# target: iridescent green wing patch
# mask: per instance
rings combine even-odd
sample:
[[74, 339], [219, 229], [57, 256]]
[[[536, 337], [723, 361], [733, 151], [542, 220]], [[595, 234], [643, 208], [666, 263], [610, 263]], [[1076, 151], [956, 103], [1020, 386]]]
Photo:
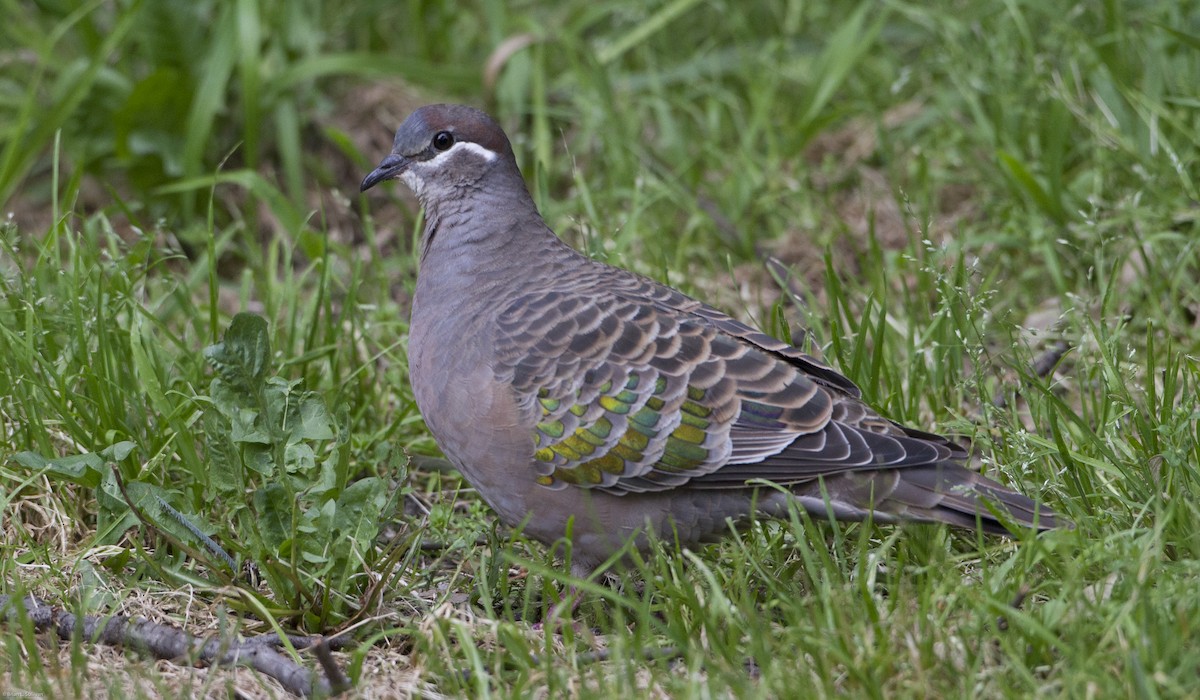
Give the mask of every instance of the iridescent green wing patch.
[[662, 438], [663, 418], [661, 414], [671, 382], [650, 372], [632, 371], [597, 384], [583, 383], [570, 398], [558, 399], [541, 394], [537, 400], [541, 415], [535, 429], [535, 459], [545, 466], [540, 482], [546, 485], [610, 486], [620, 478], [640, 472]]
[[[542, 474], [538, 482], [548, 486], [576, 485], [607, 488], [618, 492], [657, 490], [682, 481], [712, 465], [714, 456], [729, 452], [722, 430], [711, 433], [713, 409], [704, 404], [706, 390], [687, 386], [683, 380], [659, 376], [649, 383], [633, 374], [619, 387], [605, 386], [591, 404], [572, 403], [564, 408], [564, 401], [542, 396], [538, 400], [543, 419], [537, 424], [535, 459], [551, 468]], [[581, 421], [568, 432], [569, 417], [591, 416], [597, 404], [603, 411], [589, 422]]]

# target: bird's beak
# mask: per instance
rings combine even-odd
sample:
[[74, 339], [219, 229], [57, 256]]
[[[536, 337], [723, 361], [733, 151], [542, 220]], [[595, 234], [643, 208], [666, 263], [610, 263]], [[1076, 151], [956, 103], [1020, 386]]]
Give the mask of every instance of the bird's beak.
[[393, 179], [397, 177], [408, 167], [411, 162], [409, 158], [393, 153], [385, 157], [377, 168], [365, 177], [360, 186], [360, 191], [364, 192], [382, 181]]

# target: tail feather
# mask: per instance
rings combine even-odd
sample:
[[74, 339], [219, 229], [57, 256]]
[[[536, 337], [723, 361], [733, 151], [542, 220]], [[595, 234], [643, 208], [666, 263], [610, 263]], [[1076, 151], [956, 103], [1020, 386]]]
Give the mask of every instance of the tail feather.
[[883, 522], [911, 521], [944, 523], [968, 529], [979, 528], [988, 533], [1012, 536], [1015, 532], [1011, 528], [1032, 528], [1041, 531], [1057, 528], [1065, 524], [1051, 509], [982, 475], [953, 462], [943, 462], [934, 465], [870, 472], [853, 472], [825, 478], [822, 483], [797, 484], [794, 489], [802, 504], [816, 515], [823, 515], [831, 506], [836, 517], [843, 519], [863, 519], [869, 515]]

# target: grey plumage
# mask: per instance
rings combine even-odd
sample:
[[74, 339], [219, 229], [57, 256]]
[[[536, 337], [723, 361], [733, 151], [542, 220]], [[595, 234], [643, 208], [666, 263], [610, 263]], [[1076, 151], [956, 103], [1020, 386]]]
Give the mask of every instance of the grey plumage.
[[[409, 338], [410, 374], [417, 403], [438, 444], [503, 521], [548, 544], [571, 532], [575, 572], [587, 573], [632, 538], [642, 547], [647, 531], [674, 536], [685, 543], [711, 539], [755, 508], [767, 515], [785, 515], [789, 495], [812, 513], [853, 520], [941, 522], [1003, 534], [1009, 532], [992, 508], [1016, 526], [1046, 529], [1058, 525], [1051, 510], [963, 466], [966, 451], [948, 439], [908, 428], [882, 417], [862, 401], [859, 389], [832, 368], [681, 293], [644, 277], [588, 259], [561, 242], [542, 220], [523, 182], [506, 135], [486, 114], [464, 106], [434, 105], [418, 109], [397, 131], [393, 151], [362, 183], [363, 191], [385, 179], [400, 178], [417, 194], [427, 216]], [[789, 493], [749, 485], [765, 479], [785, 487]]]

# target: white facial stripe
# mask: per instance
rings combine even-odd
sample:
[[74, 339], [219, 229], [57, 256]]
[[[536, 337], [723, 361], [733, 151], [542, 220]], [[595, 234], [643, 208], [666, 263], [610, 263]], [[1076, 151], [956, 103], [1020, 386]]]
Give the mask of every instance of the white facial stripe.
[[492, 162], [498, 158], [498, 154], [475, 143], [462, 141], [456, 143], [446, 151], [438, 153], [435, 157], [425, 161], [415, 161], [400, 174], [399, 178], [416, 194], [419, 199], [423, 197], [425, 192], [425, 176], [438, 171], [455, 153], [470, 152], [487, 162]]
[[419, 198], [422, 194], [424, 189], [424, 182], [412, 168], [401, 173], [400, 178]]
[[440, 153], [433, 158], [425, 162], [426, 165], [434, 167], [442, 165], [445, 160], [462, 151], [468, 151], [482, 158], [488, 162], [494, 161], [499, 155], [494, 152], [475, 143], [466, 141], [458, 141], [449, 149]]

